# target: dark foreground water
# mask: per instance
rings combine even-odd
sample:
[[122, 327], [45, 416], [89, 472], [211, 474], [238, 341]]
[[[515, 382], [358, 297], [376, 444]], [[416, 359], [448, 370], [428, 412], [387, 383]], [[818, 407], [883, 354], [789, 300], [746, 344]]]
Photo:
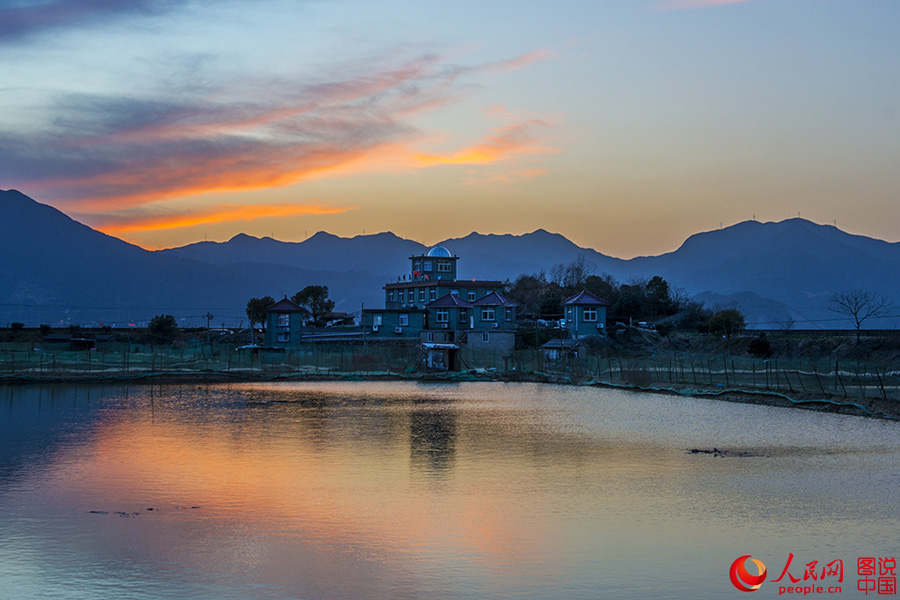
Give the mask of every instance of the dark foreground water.
[[[285, 383], [162, 387], [0, 387], [0, 598], [175, 599], [335, 598], [744, 598], [728, 578], [732, 561], [748, 554], [766, 564], [769, 578], [751, 598], [773, 598], [792, 575], [802, 585], [842, 586], [840, 597], [860, 597], [857, 558], [893, 558], [900, 549], [900, 424], [796, 410], [605, 390], [525, 384]], [[843, 582], [819, 572], [835, 560], [843, 560]], [[687, 453], [687, 449], [726, 449], [725, 457]], [[791, 552], [794, 557], [781, 583], [770, 582], [781, 574]]]

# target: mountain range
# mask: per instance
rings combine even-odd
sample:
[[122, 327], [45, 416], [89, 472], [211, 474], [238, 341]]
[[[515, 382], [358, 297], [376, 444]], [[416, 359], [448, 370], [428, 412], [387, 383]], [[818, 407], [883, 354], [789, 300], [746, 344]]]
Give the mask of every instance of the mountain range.
[[[388, 232], [345, 239], [322, 231], [299, 243], [239, 234], [226, 242], [201, 242], [167, 250], [149, 251], [97, 231], [14, 190], [0, 192], [0, 322], [67, 324], [142, 324], [158, 313], [174, 314], [184, 325], [206, 324], [204, 314], [213, 314], [212, 324], [234, 327], [247, 320], [243, 310], [249, 297], [269, 295], [279, 299], [312, 284], [327, 285], [339, 311], [356, 312], [362, 307], [383, 307], [383, 285], [409, 272], [409, 256], [426, 252], [428, 247]], [[845, 328], [851, 323], [829, 309], [832, 294], [860, 287], [900, 301], [900, 245], [844, 232], [834, 227], [797, 218], [778, 222], [749, 221], [691, 236], [675, 252], [625, 260], [580, 247], [561, 235], [541, 230], [522, 235], [471, 234], [439, 243], [459, 257], [460, 278], [512, 280], [522, 273], [549, 272], [554, 265], [571, 262], [581, 256], [596, 274], [608, 273], [622, 282], [659, 275], [687, 294], [712, 306], [738, 306], [754, 327]], [[898, 316], [866, 323], [875, 328], [895, 328], [900, 322]]]

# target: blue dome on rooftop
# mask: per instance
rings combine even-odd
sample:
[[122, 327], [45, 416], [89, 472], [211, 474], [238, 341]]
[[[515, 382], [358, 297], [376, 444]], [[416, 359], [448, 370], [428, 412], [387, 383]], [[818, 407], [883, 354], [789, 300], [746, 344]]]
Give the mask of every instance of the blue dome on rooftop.
[[427, 257], [451, 257], [451, 253], [445, 248], [441, 246], [436, 246], [429, 250]]

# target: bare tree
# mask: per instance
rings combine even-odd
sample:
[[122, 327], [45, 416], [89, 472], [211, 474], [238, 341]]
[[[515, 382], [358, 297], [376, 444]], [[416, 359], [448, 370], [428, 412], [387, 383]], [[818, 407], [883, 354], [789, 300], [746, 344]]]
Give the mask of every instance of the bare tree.
[[860, 343], [860, 332], [861, 326], [867, 319], [880, 317], [885, 315], [890, 311], [892, 304], [888, 298], [867, 290], [855, 289], [841, 293], [835, 293], [831, 299], [831, 310], [837, 313], [847, 315], [854, 321], [857, 337], [857, 343]]

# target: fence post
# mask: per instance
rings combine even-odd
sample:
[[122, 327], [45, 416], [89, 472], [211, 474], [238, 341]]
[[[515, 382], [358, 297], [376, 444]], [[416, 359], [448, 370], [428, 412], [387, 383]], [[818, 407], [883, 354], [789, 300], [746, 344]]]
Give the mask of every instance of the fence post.
[[800, 384], [800, 386], [803, 392], [806, 392], [805, 386], [803, 382], [802, 377], [797, 369], [794, 369], [794, 372], [797, 377]]
[[789, 389], [792, 395], [794, 392], [794, 390], [788, 376], [787, 371], [788, 370], [784, 370], [782, 371], [786, 380], [788, 384]]
[[818, 384], [823, 395], [826, 395], [826, 393], [818, 372], [817, 365], [814, 364], [814, 370]]
[[888, 400], [887, 396], [883, 381], [880, 373], [877, 367], [876, 367], [875, 371], [878, 378], [879, 382], [882, 392], [884, 400]]

